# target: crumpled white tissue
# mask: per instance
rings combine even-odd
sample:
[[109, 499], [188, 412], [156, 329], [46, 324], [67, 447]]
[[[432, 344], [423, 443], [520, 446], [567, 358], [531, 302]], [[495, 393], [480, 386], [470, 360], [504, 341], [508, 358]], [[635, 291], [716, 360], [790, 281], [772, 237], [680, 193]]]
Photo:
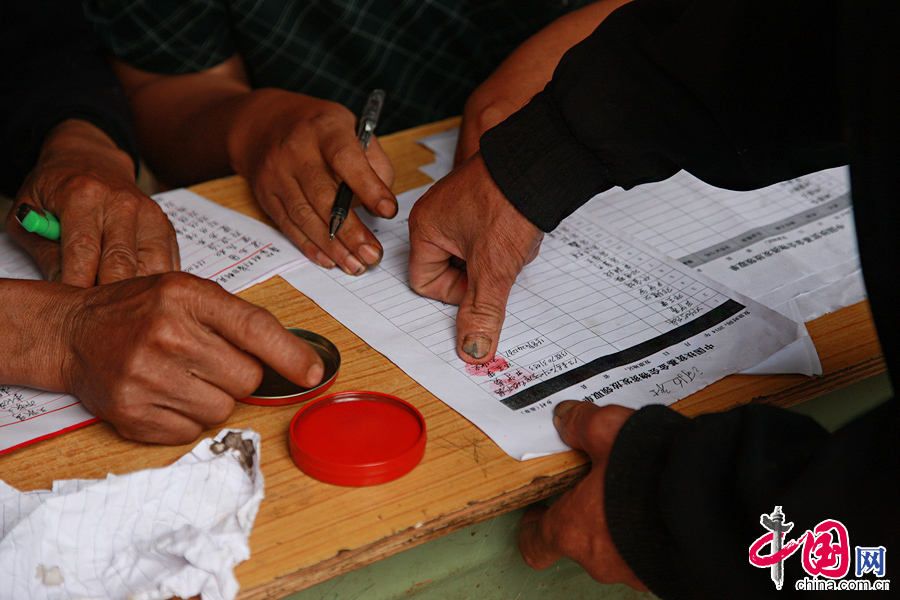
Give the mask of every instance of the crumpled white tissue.
[[214, 439], [206, 439], [171, 466], [97, 480], [54, 481], [52, 489], [21, 493], [0, 480], [0, 599], [101, 599], [154, 600], [202, 595], [203, 600], [233, 600], [240, 589], [232, 569], [250, 556], [248, 539], [265, 490], [259, 465], [260, 435], [249, 429], [241, 431], [224, 430]]

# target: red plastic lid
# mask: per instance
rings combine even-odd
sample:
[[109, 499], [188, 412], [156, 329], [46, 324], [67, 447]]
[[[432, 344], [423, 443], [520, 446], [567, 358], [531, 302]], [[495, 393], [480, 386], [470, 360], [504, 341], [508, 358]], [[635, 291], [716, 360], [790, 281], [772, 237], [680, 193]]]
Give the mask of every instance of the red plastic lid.
[[289, 432], [289, 444], [291, 455], [296, 465], [307, 474], [324, 482], [347, 486], [367, 486], [391, 481], [409, 472], [420, 462], [425, 450], [426, 430], [424, 418], [416, 408], [399, 398], [375, 392], [344, 392], [329, 395], [313, 401], [301, 408], [291, 421]]

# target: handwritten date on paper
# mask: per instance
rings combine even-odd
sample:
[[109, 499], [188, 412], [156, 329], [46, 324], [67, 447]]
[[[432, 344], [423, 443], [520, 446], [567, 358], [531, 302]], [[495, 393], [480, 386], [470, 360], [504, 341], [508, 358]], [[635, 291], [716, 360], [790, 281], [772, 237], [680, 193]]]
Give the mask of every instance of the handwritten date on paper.
[[657, 397], [673, 393], [674, 388], [683, 388], [691, 383], [698, 377], [704, 375], [696, 366], [688, 370], [682, 370], [672, 378], [662, 382], [658, 382], [654, 388], [649, 391], [652, 396]]

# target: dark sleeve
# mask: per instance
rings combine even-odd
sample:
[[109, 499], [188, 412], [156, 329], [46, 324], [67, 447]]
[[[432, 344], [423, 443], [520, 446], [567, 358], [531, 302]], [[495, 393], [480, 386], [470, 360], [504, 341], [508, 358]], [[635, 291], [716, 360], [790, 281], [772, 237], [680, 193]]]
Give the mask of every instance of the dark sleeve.
[[594, 195], [616, 185], [626, 189], [642, 183], [665, 179], [682, 169], [715, 186], [740, 190], [757, 188], [806, 173], [847, 163], [840, 125], [840, 102], [832, 92], [838, 81], [837, 37], [839, 13], [837, 0], [793, 0], [635, 0], [610, 15], [593, 34], [563, 57], [550, 83], [528, 105], [482, 137], [481, 151], [490, 173], [510, 201], [541, 229], [548, 231]]
[[36, 162], [43, 140], [51, 128], [66, 119], [77, 118], [91, 122], [112, 138], [119, 147], [131, 154], [137, 167], [137, 148], [129, 109], [116, 80], [107, 63], [102, 46], [84, 16], [78, 0], [34, 0], [27, 2], [3, 2], [0, 6], [0, 71], [0, 190], [12, 197]]
[[[897, 10], [889, 3], [867, 0], [842, 2], [637, 0], [612, 15], [590, 38], [567, 54], [546, 90], [525, 109], [482, 137], [482, 153], [493, 177], [514, 204], [539, 227], [550, 229], [592, 195], [614, 185], [625, 187], [665, 178], [682, 168], [717, 186], [743, 189], [756, 187], [849, 161], [860, 256], [876, 326], [895, 390], [900, 389], [900, 323], [896, 307], [896, 239], [900, 225], [895, 172], [900, 160], [900, 126], [895, 95], [900, 71]], [[659, 405], [639, 410], [618, 435], [609, 460], [605, 488], [606, 517], [616, 547], [640, 579], [662, 598], [797, 598], [796, 581], [806, 576], [801, 560], [802, 549], [785, 561], [784, 588], [777, 591], [768, 571], [749, 564], [749, 546], [766, 532], [759, 520], [779, 506], [793, 529], [786, 538], [794, 540], [826, 519], [840, 521], [849, 533], [851, 569], [846, 579], [855, 579], [856, 548], [900, 548], [898, 465], [900, 458], [900, 406], [896, 397], [831, 435], [807, 418], [777, 408], [755, 405], [690, 419]], [[824, 591], [809, 591], [809, 598], [833, 597]]]
[[[900, 530], [895, 512], [898, 505], [897, 460], [900, 455], [900, 406], [895, 398], [830, 435], [807, 417], [763, 405], [749, 405], [731, 411], [689, 419], [659, 405], [642, 408], [628, 420], [615, 441], [606, 476], [606, 515], [617, 549], [638, 577], [660, 598], [797, 598], [795, 582], [807, 575], [801, 564], [802, 549], [785, 561], [784, 588], [777, 591], [768, 569], [749, 564], [749, 546], [767, 532], [759, 520], [780, 505], [786, 521], [795, 524], [785, 538], [794, 541], [826, 519], [839, 520], [848, 530], [852, 566], [846, 578], [855, 579], [855, 546], [900, 548]], [[812, 597], [830, 597], [822, 591], [810, 591]], [[771, 554], [768, 545], [760, 554]]]

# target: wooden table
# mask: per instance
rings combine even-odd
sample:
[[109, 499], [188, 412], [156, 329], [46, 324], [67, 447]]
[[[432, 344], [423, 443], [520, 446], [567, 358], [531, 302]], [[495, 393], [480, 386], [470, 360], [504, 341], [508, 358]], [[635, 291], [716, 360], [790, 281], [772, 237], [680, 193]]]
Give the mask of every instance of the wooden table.
[[[239, 296], [269, 309], [286, 325], [314, 330], [332, 339], [342, 353], [342, 369], [331, 391], [374, 390], [404, 398], [419, 408], [428, 424], [428, 442], [423, 462], [408, 475], [384, 485], [354, 489], [320, 483], [299, 472], [289, 457], [286, 436], [288, 424], [298, 407], [260, 407], [238, 403], [233, 416], [223, 427], [252, 428], [262, 435], [261, 453], [266, 493], [250, 540], [252, 557], [236, 568], [243, 600], [278, 598], [463, 527], [553, 495], [575, 484], [588, 469], [584, 455], [574, 452], [522, 462], [511, 459], [477, 429], [279, 277], [242, 292]], [[787, 406], [878, 373], [885, 369], [866, 302], [826, 315], [808, 324], [825, 372], [822, 377], [786, 376], [730, 376], [673, 406], [688, 415], [727, 409], [751, 401]], [[153, 446], [122, 440], [107, 424], [96, 424], [0, 457], [0, 478], [22, 490], [48, 488], [54, 479], [91, 478], [168, 465], [191, 448]], [[431, 152], [414, 143], [417, 139], [458, 125], [453, 119], [381, 138], [381, 143], [397, 167], [396, 193], [430, 182], [416, 167], [433, 161]], [[265, 220], [241, 177], [232, 177], [195, 186], [194, 191], [248, 215]]]

